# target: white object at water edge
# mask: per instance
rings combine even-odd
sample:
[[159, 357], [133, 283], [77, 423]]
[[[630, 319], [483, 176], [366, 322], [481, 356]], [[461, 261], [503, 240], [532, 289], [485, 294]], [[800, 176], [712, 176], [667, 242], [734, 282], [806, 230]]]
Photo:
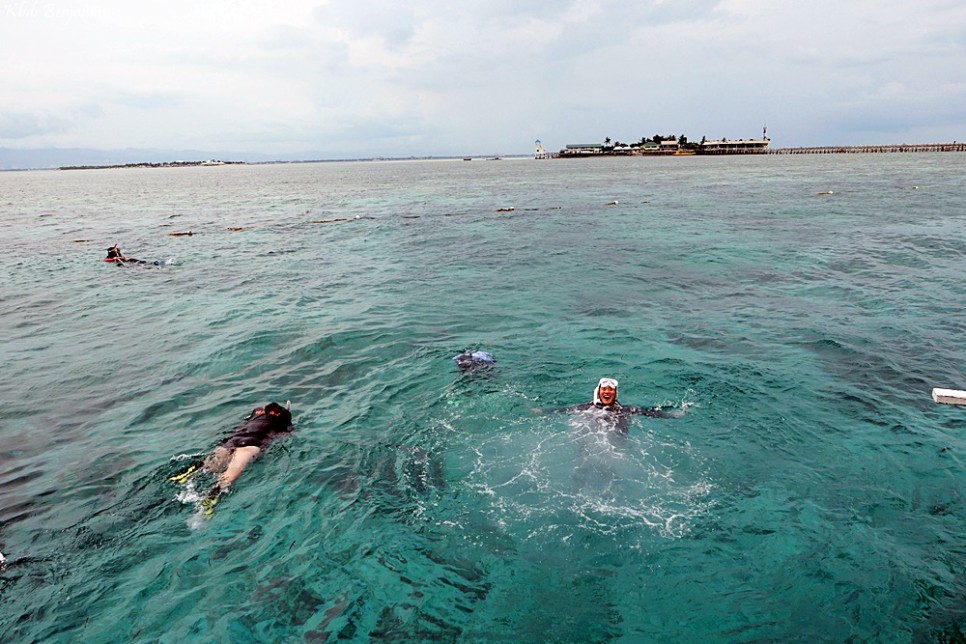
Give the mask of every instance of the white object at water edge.
[[935, 402], [940, 403], [958, 405], [966, 405], [966, 391], [948, 389], [934, 388], [932, 391], [932, 397]]

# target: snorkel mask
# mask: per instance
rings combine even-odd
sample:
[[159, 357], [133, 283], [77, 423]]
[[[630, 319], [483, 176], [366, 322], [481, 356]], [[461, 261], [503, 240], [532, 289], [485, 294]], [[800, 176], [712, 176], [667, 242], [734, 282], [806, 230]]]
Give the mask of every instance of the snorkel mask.
[[281, 422], [287, 425], [291, 424], [292, 416], [289, 410], [275, 402], [272, 402], [264, 407], [264, 411], [269, 418], [273, 419], [277, 422]]

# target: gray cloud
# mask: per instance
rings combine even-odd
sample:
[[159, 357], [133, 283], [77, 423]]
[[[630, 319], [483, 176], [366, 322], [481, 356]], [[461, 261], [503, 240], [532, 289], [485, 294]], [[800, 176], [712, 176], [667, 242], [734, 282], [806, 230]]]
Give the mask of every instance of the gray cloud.
[[368, 0], [337, 0], [318, 8], [313, 13], [313, 17], [320, 26], [341, 29], [352, 38], [378, 38], [387, 44], [391, 49], [397, 49], [405, 45], [414, 35], [417, 27], [416, 16], [408, 3], [387, 3]]
[[5, 113], [0, 113], [0, 138], [15, 140], [38, 136], [57, 134], [68, 131], [75, 125], [72, 120], [59, 117], [44, 113]]
[[958, 0], [925, 0], [884, 4], [869, 0], [812, 0], [808, 3], [778, 3], [768, 0], [645, 0], [635, 3], [613, 0], [487, 0], [460, 4], [431, 0], [392, 4], [366, 0], [295, 0], [279, 6], [178, 1], [151, 7], [105, 0], [96, 14], [62, 18], [24, 15], [0, 22], [0, 59], [17, 63], [0, 66], [7, 110], [0, 118], [0, 144], [108, 147], [166, 146], [284, 152], [311, 149], [343, 154], [392, 156], [528, 151], [535, 137], [551, 147], [609, 136], [627, 141], [661, 132], [685, 132], [689, 137], [754, 136], [766, 121], [777, 145], [884, 143], [921, 134], [962, 140], [966, 117], [961, 112], [966, 84], [966, 10]]

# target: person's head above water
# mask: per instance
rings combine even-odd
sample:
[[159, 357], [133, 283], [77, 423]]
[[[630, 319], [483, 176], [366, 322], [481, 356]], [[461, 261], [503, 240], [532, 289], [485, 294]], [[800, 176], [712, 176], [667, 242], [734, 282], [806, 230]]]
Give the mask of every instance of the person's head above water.
[[118, 244], [115, 245], [107, 249], [107, 259], [121, 258], [123, 256], [121, 250], [118, 246]]
[[594, 404], [606, 405], [611, 405], [617, 401], [617, 396], [618, 380], [611, 378], [605, 377], [601, 378], [594, 392]]
[[291, 424], [292, 418], [290, 410], [275, 402], [272, 402], [263, 407], [256, 408], [252, 413], [251, 418], [255, 418], [259, 416], [264, 415], [268, 418], [271, 423], [286, 426]]
[[487, 368], [495, 364], [495, 360], [491, 354], [485, 351], [478, 350], [471, 352], [463, 352], [453, 357], [461, 373], [466, 373], [482, 367]]

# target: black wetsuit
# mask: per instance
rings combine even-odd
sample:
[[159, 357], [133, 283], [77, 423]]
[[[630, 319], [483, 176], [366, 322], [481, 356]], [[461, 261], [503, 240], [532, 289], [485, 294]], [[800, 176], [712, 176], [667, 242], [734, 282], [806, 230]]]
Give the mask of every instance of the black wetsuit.
[[232, 436], [222, 443], [221, 447], [231, 450], [239, 448], [253, 446], [263, 450], [271, 441], [280, 436], [292, 432], [291, 412], [274, 403], [274, 407], [281, 411], [280, 415], [274, 417], [263, 411], [259, 413], [259, 409], [254, 410], [245, 423], [236, 427]]
[[622, 405], [616, 401], [608, 406], [601, 403], [586, 403], [552, 410], [556, 413], [572, 413], [580, 411], [597, 410], [608, 413], [615, 429], [626, 433], [632, 415], [640, 415], [657, 418], [670, 418], [675, 416], [659, 409], [646, 408]]
[[468, 374], [478, 370], [481, 371], [489, 371], [494, 367], [495, 361], [490, 354], [482, 351], [471, 352], [465, 352], [453, 357], [454, 362], [456, 363], [461, 374]]

